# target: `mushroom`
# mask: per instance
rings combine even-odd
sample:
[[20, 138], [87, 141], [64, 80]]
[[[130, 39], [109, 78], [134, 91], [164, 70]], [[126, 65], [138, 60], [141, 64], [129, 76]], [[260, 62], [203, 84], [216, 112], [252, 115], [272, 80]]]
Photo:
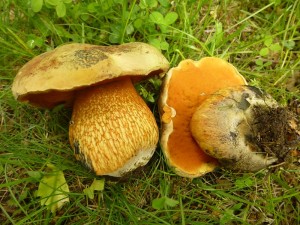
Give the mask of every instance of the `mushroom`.
[[119, 177], [147, 163], [153, 154], [159, 138], [158, 129], [155, 118], [147, 105], [138, 94], [132, 84], [150, 75], [162, 75], [169, 69], [169, 64], [165, 57], [156, 49], [148, 44], [135, 42], [116, 46], [100, 46], [76, 43], [63, 45], [53, 50], [40, 55], [31, 60], [20, 69], [14, 80], [12, 87], [13, 94], [17, 100], [30, 103], [36, 106], [50, 108], [62, 103], [74, 107], [69, 128], [69, 140], [76, 158], [84, 163], [98, 175], [106, 175]]
[[217, 160], [205, 153], [198, 145], [192, 136], [190, 129], [190, 121], [196, 109], [207, 98], [213, 93], [222, 88], [238, 85], [242, 85], [246, 84], [244, 77], [240, 75], [236, 68], [224, 60], [214, 57], [205, 57], [199, 61], [195, 61], [188, 59], [183, 61], [176, 67], [171, 69], [167, 74], [164, 81], [160, 98], [159, 105], [162, 127], [160, 142], [162, 150], [169, 165], [178, 175], [191, 178], [201, 176], [214, 170], [218, 164]]
[[257, 171], [266, 167], [278, 161], [284, 161], [290, 153], [299, 143], [299, 134], [293, 114], [282, 107], [268, 94], [258, 88], [250, 86], [237, 86], [222, 89], [214, 93], [201, 104], [196, 110], [192, 117], [190, 125], [191, 131], [193, 136], [201, 148], [209, 155], [218, 159], [221, 165], [234, 170], [245, 171]]

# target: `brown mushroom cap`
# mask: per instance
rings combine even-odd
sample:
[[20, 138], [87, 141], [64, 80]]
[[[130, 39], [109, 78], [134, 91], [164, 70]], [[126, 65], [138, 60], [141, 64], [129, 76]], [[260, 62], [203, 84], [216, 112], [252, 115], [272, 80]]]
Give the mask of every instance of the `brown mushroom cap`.
[[217, 161], [213, 158], [209, 156], [201, 149], [193, 138], [190, 129], [190, 120], [197, 107], [210, 95], [220, 89], [225, 87], [246, 84], [246, 82], [242, 75], [240, 75], [234, 66], [223, 60], [215, 57], [206, 57], [199, 61], [187, 60], [182, 61], [177, 67], [171, 69], [165, 78], [159, 104], [159, 108], [162, 124], [162, 129], [160, 141], [162, 149], [169, 165], [173, 168], [178, 175], [189, 177], [197, 177], [213, 170], [217, 165]]
[[18, 101], [25, 101], [37, 106], [50, 108], [58, 104], [72, 101], [74, 96], [74, 90], [80, 89], [88, 86], [125, 76], [131, 76], [132, 78], [146, 76], [150, 74], [163, 74], [169, 67], [169, 63], [165, 58], [157, 49], [150, 45], [143, 43], [136, 42], [115, 46], [99, 46], [87, 44], [72, 43], [63, 45], [55, 49], [35, 57], [21, 68], [15, 78], [12, 87], [13, 94]]

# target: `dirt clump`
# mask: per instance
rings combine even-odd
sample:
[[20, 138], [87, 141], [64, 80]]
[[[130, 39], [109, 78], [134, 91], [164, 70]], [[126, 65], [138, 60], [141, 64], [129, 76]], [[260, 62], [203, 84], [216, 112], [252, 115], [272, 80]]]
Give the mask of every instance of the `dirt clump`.
[[293, 151], [297, 151], [300, 143], [300, 133], [298, 129], [298, 122], [295, 115], [286, 108], [284, 107], [275, 107], [277, 108], [267, 106], [263, 107], [261, 106], [254, 106], [253, 111], [253, 120], [250, 125], [253, 132], [251, 136], [248, 136], [248, 141], [255, 145], [262, 151], [266, 153], [271, 156], [277, 157], [279, 162], [288, 161], [293, 154]]

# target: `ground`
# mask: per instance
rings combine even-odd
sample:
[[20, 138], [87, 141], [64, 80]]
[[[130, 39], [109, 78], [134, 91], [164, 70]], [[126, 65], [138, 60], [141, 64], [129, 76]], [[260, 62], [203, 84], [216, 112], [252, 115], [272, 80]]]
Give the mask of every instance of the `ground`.
[[[203, 224], [300, 224], [299, 158], [292, 163], [280, 163], [255, 173], [243, 173], [226, 170], [221, 168], [200, 178], [190, 179], [179, 177], [166, 165], [164, 157], [159, 147], [151, 161], [144, 169], [122, 180], [105, 179], [104, 191], [96, 191], [93, 199], [84, 192], [95, 180], [102, 180], [74, 159], [68, 140], [68, 125], [72, 110], [59, 106], [52, 110], [39, 109], [16, 101], [11, 92], [11, 87], [14, 77], [21, 66], [35, 56], [64, 43], [75, 42], [108, 45], [137, 41], [149, 43], [159, 48], [170, 62], [171, 66], [176, 66], [182, 59], [189, 58], [197, 60], [205, 56], [216, 56], [226, 59], [235, 66], [251, 85], [261, 88], [274, 97], [283, 106], [297, 113], [296, 118], [299, 122], [299, 77], [300, 61], [299, 22], [300, 0], [240, 1], [219, 1], [213, 0], [201, 1], [185, 0], [181, 1], [149, 0], [127, 2], [122, 0], [76, 1], [4, 0], [0, 4], [0, 132], [0, 224]], [[36, 194], [42, 177], [49, 174], [48, 164], [53, 165], [63, 173], [69, 188], [70, 202], [54, 213], [40, 204], [40, 199]], [[136, 87], [147, 102], [159, 122], [156, 100], [159, 95], [159, 81], [152, 81]]]

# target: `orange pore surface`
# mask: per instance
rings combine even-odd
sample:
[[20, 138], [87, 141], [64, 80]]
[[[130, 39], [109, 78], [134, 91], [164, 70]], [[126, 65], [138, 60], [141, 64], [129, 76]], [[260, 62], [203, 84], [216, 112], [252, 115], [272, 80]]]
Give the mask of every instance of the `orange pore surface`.
[[199, 173], [205, 164], [217, 164], [216, 160], [203, 152], [193, 138], [190, 129], [190, 120], [197, 107], [211, 94], [224, 87], [247, 84], [246, 82], [233, 66], [220, 58], [207, 57], [197, 62], [190, 60], [183, 60], [178, 67], [173, 69], [169, 85], [167, 104], [176, 110], [176, 116], [172, 119], [173, 123], [173, 131], [170, 135], [168, 141], [168, 149], [171, 160], [175, 166], [189, 173]]

